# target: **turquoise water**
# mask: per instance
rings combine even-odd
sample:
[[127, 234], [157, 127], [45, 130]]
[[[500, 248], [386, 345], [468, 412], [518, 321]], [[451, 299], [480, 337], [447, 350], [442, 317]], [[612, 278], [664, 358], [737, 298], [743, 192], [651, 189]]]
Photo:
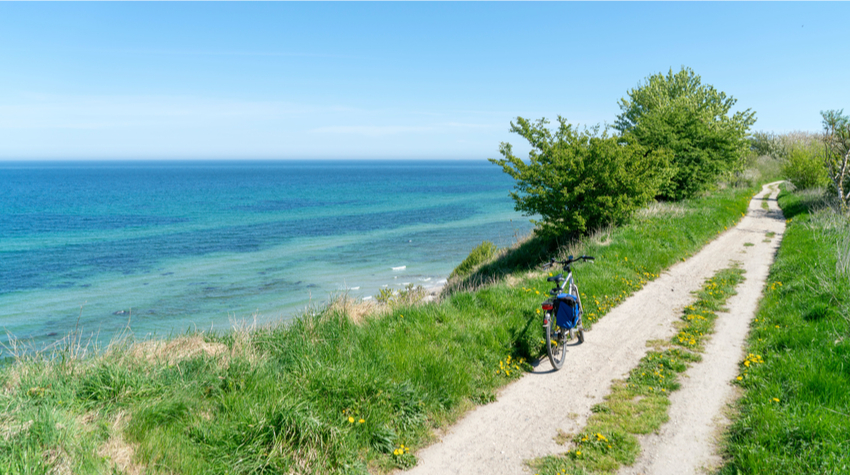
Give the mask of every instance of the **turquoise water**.
[[[504, 247], [532, 229], [528, 219], [515, 212], [508, 194], [513, 180], [487, 161], [263, 161], [141, 162], [0, 163], [0, 326], [31, 347], [42, 348], [78, 327], [104, 344], [129, 325], [136, 337], [163, 336], [191, 329], [225, 330], [240, 321], [263, 323], [292, 317], [309, 305], [325, 303], [331, 295], [347, 290], [354, 297], [368, 299], [384, 287], [398, 289], [409, 283], [427, 287], [440, 284], [473, 247], [487, 238]], [[3, 334], [0, 344], [10, 343]]]

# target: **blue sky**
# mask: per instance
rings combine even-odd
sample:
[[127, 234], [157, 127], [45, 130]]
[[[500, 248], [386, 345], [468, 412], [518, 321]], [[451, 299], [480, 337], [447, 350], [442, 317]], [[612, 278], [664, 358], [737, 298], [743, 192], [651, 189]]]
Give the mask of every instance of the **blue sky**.
[[820, 130], [819, 110], [850, 107], [850, 66], [846, 51], [849, 3], [191, 3], [0, 3], [0, 159], [257, 158], [405, 158], [480, 159], [497, 156], [499, 143], [507, 140], [524, 154], [522, 139], [508, 132], [511, 119], [565, 116], [571, 121], [589, 125], [615, 120], [618, 100], [649, 74], [689, 65], [707, 82], [738, 99], [738, 107], [757, 111], [756, 131]]

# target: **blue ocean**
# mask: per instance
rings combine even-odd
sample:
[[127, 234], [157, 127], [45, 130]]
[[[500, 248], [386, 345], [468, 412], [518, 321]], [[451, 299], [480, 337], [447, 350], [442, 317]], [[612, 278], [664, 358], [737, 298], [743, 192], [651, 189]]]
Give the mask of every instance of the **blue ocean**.
[[[509, 192], [514, 182], [499, 167], [483, 161], [133, 161], [113, 162], [0, 162], [0, 325], [21, 345], [42, 350], [76, 329], [102, 346], [128, 328], [136, 338], [167, 336], [195, 329], [221, 331], [240, 321], [262, 324], [292, 318], [311, 305], [320, 305], [341, 292], [367, 300], [383, 288], [399, 289], [407, 285], [438, 286], [478, 243], [486, 239], [505, 247], [531, 230], [529, 219], [514, 211]], [[3, 334], [0, 344], [11, 345], [9, 337]]]

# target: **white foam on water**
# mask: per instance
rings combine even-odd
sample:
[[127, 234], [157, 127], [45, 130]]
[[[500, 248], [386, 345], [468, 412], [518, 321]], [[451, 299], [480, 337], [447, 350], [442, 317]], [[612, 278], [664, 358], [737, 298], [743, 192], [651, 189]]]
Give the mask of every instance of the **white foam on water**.
[[371, 296], [367, 296], [362, 298], [363, 301], [371, 300], [374, 298]]
[[418, 280], [425, 282], [429, 282], [427, 281], [433, 280], [429, 277], [427, 278], [421, 278]]
[[394, 271], [398, 271], [405, 270], [406, 268], [406, 266], [400, 266], [396, 267], [392, 267], [393, 272]]
[[361, 288], [358, 286], [356, 287], [351, 287], [350, 290], [358, 290]]
[[406, 286], [411, 284], [408, 282], [404, 282], [403, 281], [402, 285]]

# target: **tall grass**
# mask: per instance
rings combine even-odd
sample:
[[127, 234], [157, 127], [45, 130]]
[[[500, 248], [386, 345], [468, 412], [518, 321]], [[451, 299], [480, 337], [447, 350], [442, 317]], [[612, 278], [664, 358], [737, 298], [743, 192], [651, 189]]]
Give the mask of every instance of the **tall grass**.
[[[473, 292], [457, 288], [440, 302], [423, 305], [396, 305], [379, 314], [364, 315], [357, 322], [347, 314], [348, 305], [330, 305], [297, 318], [288, 325], [219, 334], [190, 334], [163, 343], [119, 344], [102, 353], [82, 358], [42, 357], [22, 358], [0, 370], [0, 467], [8, 467], [8, 473], [44, 473], [66, 469], [73, 473], [131, 472], [144, 467], [147, 473], [382, 473], [416, 464], [415, 449], [432, 442], [434, 429], [448, 425], [473, 406], [494, 401], [496, 390], [520, 376], [529, 363], [513, 363], [515, 371], [501, 371], [505, 361], [532, 361], [541, 355], [542, 331], [539, 305], [548, 289], [544, 274], [534, 269], [551, 253], [521, 245], [480, 268], [473, 274], [495, 283]], [[554, 251], [597, 255], [596, 264], [575, 267], [589, 324], [603, 317], [608, 310], [672, 263], [687, 257], [741, 218], [755, 189], [730, 188], [706, 197], [682, 203], [682, 209], [645, 212], [628, 225]]]
[[850, 473], [850, 330], [850, 282], [847, 278], [845, 260], [850, 223], [823, 202], [822, 191], [805, 191], [793, 193], [783, 192], [778, 199], [788, 221], [788, 227], [768, 279], [768, 287], [752, 326], [748, 341], [749, 353], [759, 356], [756, 362], [749, 358], [741, 363], [740, 385], [744, 394], [737, 404], [737, 413], [725, 439], [726, 462], [720, 474], [769, 473], [773, 474], [828, 473]]

